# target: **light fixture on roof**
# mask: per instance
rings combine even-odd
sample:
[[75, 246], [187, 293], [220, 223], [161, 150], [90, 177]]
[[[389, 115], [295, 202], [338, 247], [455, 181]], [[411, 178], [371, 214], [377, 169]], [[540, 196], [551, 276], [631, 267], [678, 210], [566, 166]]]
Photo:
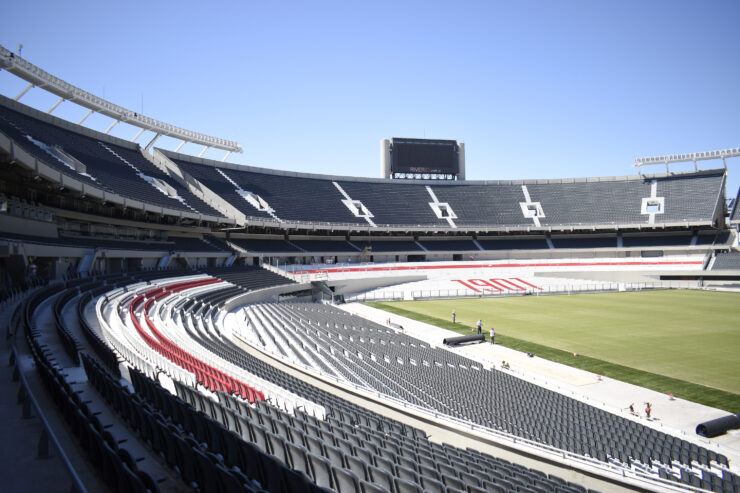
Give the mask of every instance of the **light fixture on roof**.
[[704, 160], [722, 159], [724, 164], [725, 169], [727, 169], [726, 159], [740, 156], [740, 148], [731, 148], [727, 149], [683, 154], [678, 154], [637, 158], [634, 161], [633, 166], [639, 169], [643, 166], [650, 165], [658, 165], [665, 164], [667, 172], [669, 163], [688, 162], [694, 162], [695, 170], [698, 170], [697, 161]]
[[[61, 98], [48, 112], [51, 113], [63, 100], [69, 100], [89, 110], [106, 116], [115, 120], [105, 133], [109, 132], [118, 121], [124, 121], [128, 124], [153, 132], [156, 136], [144, 147], [149, 150], [161, 135], [204, 146], [204, 149], [213, 148], [228, 151], [224, 159], [228, 158], [232, 152], [243, 152], [240, 143], [199, 133], [147, 117], [137, 112], [124, 108], [88, 92], [52, 75], [22, 58], [20, 52], [23, 45], [19, 45], [18, 57], [0, 44], [0, 68], [28, 82], [28, 86], [14, 98], [18, 102], [32, 87], [39, 87]], [[90, 111], [80, 122], [80, 124], [90, 115]], [[142, 133], [140, 132], [134, 140]]]

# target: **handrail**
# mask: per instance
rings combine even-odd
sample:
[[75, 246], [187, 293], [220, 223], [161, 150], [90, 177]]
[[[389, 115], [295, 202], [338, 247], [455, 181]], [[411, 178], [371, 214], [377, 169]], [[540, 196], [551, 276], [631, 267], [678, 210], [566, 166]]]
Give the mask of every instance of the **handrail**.
[[[23, 372], [20, 367], [16, 349], [14, 345], [11, 348], [17, 376], [24, 391], [23, 396], [25, 400], [24, 405], [24, 415], [28, 415], [26, 407], [30, 403], [36, 411], [36, 415], [40, 420], [43, 426], [46, 437], [42, 434], [40, 441], [39, 449], [41, 449], [41, 441], [45, 439], [50, 440], [67, 470], [72, 481], [74, 490], [80, 493], [88, 493], [86, 489], [70, 461], [66, 455], [42, 410], [38, 402], [32, 392]], [[28, 410], [29, 415], [31, 410]]]

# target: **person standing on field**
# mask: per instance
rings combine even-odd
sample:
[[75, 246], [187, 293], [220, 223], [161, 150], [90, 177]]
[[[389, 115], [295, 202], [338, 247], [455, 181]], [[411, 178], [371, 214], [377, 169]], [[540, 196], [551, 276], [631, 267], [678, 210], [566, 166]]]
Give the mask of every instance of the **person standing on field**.
[[478, 319], [477, 324], [477, 333], [480, 335], [482, 332], [482, 320], [480, 319]]
[[493, 345], [494, 343], [495, 334], [495, 330], [494, 327], [491, 327], [489, 332], [490, 338], [490, 344]]
[[452, 311], [452, 322], [453, 324], [456, 323], [456, 313], [454, 308]]

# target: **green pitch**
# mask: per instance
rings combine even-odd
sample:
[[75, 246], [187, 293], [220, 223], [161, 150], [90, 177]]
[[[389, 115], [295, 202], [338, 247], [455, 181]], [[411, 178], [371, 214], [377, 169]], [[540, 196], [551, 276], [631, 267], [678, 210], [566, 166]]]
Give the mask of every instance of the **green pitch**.
[[[633, 369], [648, 375], [669, 377], [667, 386], [643, 385], [679, 395], [683, 392], [674, 381], [715, 389], [736, 395], [722, 406], [715, 401], [704, 402], [715, 407], [735, 408], [740, 394], [740, 293], [668, 290], [618, 293], [418, 301], [370, 304], [393, 311], [413, 312], [422, 318], [439, 320], [441, 326], [469, 334], [479, 317], [483, 320], [484, 334], [492, 325], [505, 345], [516, 346], [516, 342], [533, 343], [531, 351], [537, 354], [552, 349], [556, 357], [542, 356], [568, 363], [564, 356], [577, 352], [580, 360], [592, 359], [595, 363], [605, 362], [628, 371]], [[454, 307], [457, 324], [451, 325], [451, 314]], [[623, 380], [644, 383], [627, 377]]]

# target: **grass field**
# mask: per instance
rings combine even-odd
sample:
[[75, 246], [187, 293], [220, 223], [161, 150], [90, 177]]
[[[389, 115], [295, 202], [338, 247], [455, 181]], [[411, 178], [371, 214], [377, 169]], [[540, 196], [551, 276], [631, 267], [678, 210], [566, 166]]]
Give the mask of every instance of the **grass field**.
[[[439, 300], [384, 303], [368, 303], [370, 305], [468, 334], [478, 318], [482, 319], [485, 334], [492, 325], [496, 328], [498, 343], [615, 378], [737, 413], [740, 407], [740, 293], [672, 290], [572, 295]], [[454, 307], [457, 315], [457, 324], [451, 324], [451, 312]]]

